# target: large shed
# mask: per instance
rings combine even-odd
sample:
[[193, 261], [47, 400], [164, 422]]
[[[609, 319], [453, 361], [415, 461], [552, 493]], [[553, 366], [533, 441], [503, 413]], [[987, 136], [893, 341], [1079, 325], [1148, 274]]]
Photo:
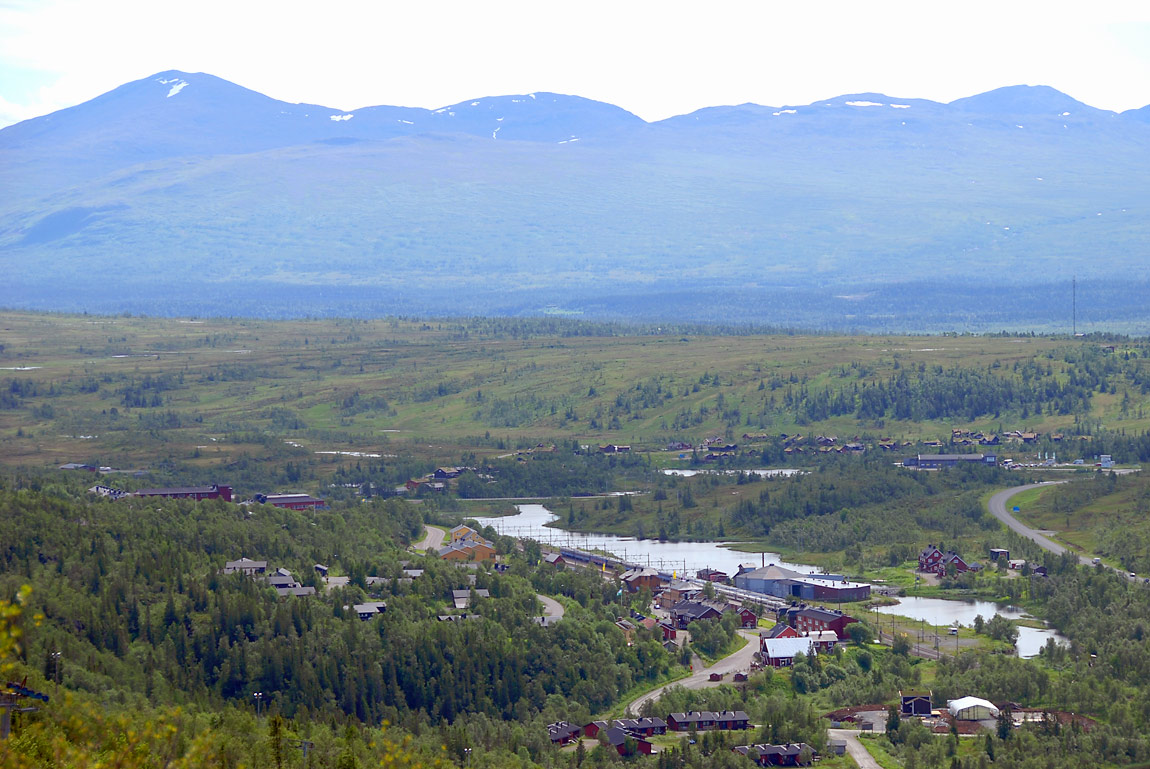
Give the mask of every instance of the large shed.
[[994, 704], [984, 699], [968, 696], [948, 701], [948, 710], [956, 720], [973, 721], [981, 721], [996, 718], [1000, 711]]

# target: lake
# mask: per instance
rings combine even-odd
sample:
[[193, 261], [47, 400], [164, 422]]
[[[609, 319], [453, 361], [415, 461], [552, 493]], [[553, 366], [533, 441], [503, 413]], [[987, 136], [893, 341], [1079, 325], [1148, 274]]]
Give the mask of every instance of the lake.
[[[973, 626], [975, 616], [982, 616], [985, 621], [997, 614], [1009, 619], [1019, 619], [1030, 616], [1020, 609], [1012, 606], [1002, 606], [985, 600], [955, 600], [909, 596], [900, 598], [897, 605], [877, 607], [873, 610], [881, 614], [901, 616], [923, 621], [929, 625], [949, 627], [957, 623], [967, 627]], [[1051, 636], [1060, 644], [1067, 644], [1068, 640], [1054, 630], [1018, 626], [1019, 633], [1016, 648], [1020, 657], [1035, 657]], [[946, 649], [946, 636], [939, 644]]]
[[711, 542], [665, 542], [654, 539], [641, 540], [604, 534], [586, 534], [571, 532], [545, 525], [559, 518], [540, 503], [515, 505], [520, 512], [512, 516], [476, 518], [481, 525], [490, 526], [503, 535], [531, 538], [550, 545], [582, 549], [607, 551], [626, 561], [694, 577], [695, 572], [704, 568], [718, 569], [732, 576], [736, 573], [740, 564], [751, 563], [757, 565], [774, 563], [789, 569], [812, 574], [821, 572], [817, 567], [783, 561], [777, 553], [748, 553], [734, 551], [724, 546], [733, 543]]

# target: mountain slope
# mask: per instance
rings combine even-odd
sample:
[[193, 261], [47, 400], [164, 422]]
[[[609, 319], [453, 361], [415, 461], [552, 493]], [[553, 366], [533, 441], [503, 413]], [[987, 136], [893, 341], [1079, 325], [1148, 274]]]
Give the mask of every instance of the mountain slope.
[[[1150, 125], [1087, 107], [1049, 88], [1012, 87], [947, 105], [870, 93], [846, 95], [799, 107], [720, 106], [650, 124], [612, 105], [548, 93], [475, 99], [435, 111], [376, 106], [345, 113], [314, 105], [288, 105], [210, 76], [171, 72], [131, 83], [83, 105], [0, 131], [0, 184], [13, 193], [0, 199], [0, 263], [13, 278], [0, 291], [0, 303], [38, 307], [148, 307], [150, 311], [239, 311], [268, 314], [317, 311], [296, 303], [310, 289], [329, 312], [424, 312], [536, 311], [551, 303], [603, 314], [608, 293], [615, 311], [677, 314], [676, 305], [704, 317], [696, 298], [756, 290], [776, 298], [762, 306], [734, 310], [769, 322], [789, 322], [796, 307], [781, 296], [897, 296], [902, 283], [1003, 286], [1142, 273], [1150, 233]], [[863, 316], [883, 317], [882, 306], [866, 306]], [[91, 296], [91, 277], [99, 275], [102, 293]], [[678, 297], [661, 307], [652, 297]]]

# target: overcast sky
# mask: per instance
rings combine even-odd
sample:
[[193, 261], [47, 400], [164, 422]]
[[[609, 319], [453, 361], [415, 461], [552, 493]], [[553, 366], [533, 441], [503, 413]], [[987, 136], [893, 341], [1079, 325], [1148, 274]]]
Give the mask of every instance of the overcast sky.
[[124, 83], [169, 69], [210, 73], [281, 100], [318, 103], [341, 111], [382, 104], [435, 108], [477, 97], [544, 91], [574, 94], [616, 104], [650, 121], [708, 106], [749, 102], [777, 106], [800, 104], [847, 93], [880, 92], [895, 97], [948, 101], [1010, 84], [1049, 85], [1093, 106], [1119, 111], [1150, 104], [1150, 3], [1101, 1], [1065, 3], [1048, 0], [865, 2], [691, 2], [610, 0], [459, 2], [368, 0], [197, 0], [183, 4], [143, 0], [0, 0], [0, 126], [83, 102]]

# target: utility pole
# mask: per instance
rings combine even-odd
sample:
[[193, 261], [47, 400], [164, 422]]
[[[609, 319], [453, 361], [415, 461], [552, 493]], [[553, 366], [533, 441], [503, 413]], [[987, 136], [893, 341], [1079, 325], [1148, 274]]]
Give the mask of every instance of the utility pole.
[[60, 680], [60, 662], [62, 654], [58, 649], [50, 654], [55, 664], [55, 682], [54, 695], [58, 697], [58, 692]]
[[308, 765], [308, 754], [310, 749], [314, 747], [314, 743], [308, 740], [300, 739], [298, 745], [298, 747], [302, 750], [305, 767]]
[[264, 692], [256, 692], [252, 695], [256, 704], [257, 710], [257, 719], [259, 718], [261, 709], [262, 702], [264, 698]]

